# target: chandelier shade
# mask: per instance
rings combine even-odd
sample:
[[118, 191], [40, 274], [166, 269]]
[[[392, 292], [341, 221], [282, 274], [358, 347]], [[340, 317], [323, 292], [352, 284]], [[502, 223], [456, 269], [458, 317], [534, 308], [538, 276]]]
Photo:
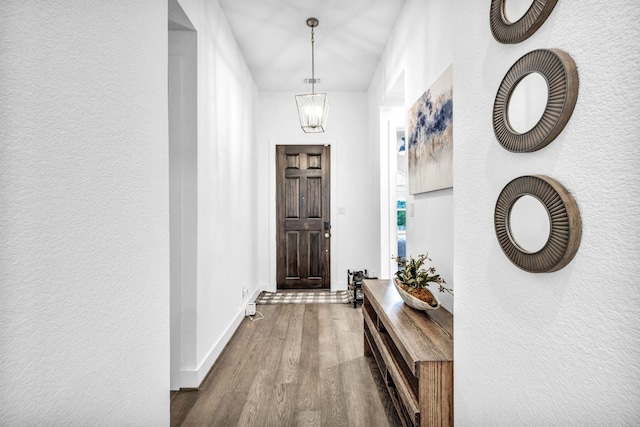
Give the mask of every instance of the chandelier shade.
[[309, 80], [312, 86], [311, 94], [295, 95], [301, 129], [306, 133], [323, 133], [325, 130], [329, 109], [329, 105], [326, 93], [315, 93], [315, 84], [318, 80], [315, 77], [314, 64], [315, 66], [314, 47], [314, 29], [319, 23], [316, 18], [308, 18], [306, 22], [311, 29], [311, 54], [312, 76]]
[[329, 107], [327, 96], [325, 93], [311, 93], [313, 94], [295, 95], [301, 129], [306, 133], [321, 133], [325, 131], [326, 123], [328, 115]]

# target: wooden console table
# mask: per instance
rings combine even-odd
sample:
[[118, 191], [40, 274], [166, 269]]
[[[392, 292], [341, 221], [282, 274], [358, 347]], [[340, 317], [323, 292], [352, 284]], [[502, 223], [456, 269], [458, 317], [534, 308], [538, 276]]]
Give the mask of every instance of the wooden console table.
[[396, 409], [404, 426], [453, 426], [453, 315], [443, 308], [425, 313], [406, 306], [389, 280], [365, 280], [363, 284], [364, 348], [365, 355], [374, 357], [376, 361]]

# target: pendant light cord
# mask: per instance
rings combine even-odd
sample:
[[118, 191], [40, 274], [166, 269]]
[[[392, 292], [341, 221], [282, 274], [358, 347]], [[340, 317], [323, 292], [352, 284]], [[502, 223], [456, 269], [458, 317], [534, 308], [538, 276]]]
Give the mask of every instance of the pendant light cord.
[[312, 84], [312, 94], [316, 93], [315, 92], [315, 83], [314, 62], [314, 29], [315, 28], [311, 27], [311, 42], [312, 50], [311, 48], [312, 64], [312, 76], [311, 80]]

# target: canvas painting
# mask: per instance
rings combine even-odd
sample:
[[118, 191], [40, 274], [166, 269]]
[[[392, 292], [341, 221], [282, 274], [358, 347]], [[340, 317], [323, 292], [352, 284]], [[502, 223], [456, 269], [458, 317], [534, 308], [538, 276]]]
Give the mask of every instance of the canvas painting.
[[410, 109], [407, 132], [408, 142], [408, 156], [409, 190], [410, 194], [415, 194], [453, 187], [453, 118], [452, 101], [453, 85], [452, 66], [450, 65], [445, 71], [433, 84], [414, 104]]

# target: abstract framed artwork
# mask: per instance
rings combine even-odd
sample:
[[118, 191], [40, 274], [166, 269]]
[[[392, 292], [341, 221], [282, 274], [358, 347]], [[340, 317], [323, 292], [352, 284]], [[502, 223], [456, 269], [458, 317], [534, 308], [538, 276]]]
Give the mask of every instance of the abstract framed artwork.
[[411, 195], [453, 187], [453, 83], [452, 66], [450, 65], [421, 97], [414, 103], [409, 112], [407, 132], [408, 144], [408, 157], [409, 191]]

